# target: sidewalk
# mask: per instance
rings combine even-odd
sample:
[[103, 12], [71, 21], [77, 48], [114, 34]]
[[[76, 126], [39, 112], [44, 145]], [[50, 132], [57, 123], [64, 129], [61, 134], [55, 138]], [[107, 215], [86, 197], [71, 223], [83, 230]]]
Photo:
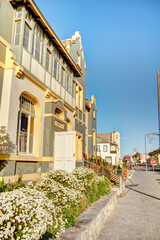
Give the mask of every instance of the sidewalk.
[[160, 240], [160, 185], [156, 179], [160, 179], [160, 173], [156, 172], [150, 172], [138, 171], [133, 174], [132, 180], [134, 184], [140, 185], [127, 190], [127, 194], [122, 198], [120, 198], [117, 206], [111, 215], [105, 223], [103, 228], [97, 240]]

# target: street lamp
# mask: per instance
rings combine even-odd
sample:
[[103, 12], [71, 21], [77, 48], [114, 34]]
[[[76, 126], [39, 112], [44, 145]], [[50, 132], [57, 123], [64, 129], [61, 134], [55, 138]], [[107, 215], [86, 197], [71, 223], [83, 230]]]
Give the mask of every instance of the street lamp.
[[159, 77], [160, 73], [160, 69], [158, 69], [157, 72], [157, 82], [158, 96], [158, 112], [159, 126], [159, 150], [160, 148], [160, 81]]
[[147, 133], [149, 134], [145, 134], [145, 154], [146, 168], [146, 173], [147, 171], [147, 158], [146, 155], [147, 157], [146, 148], [146, 137], [149, 135], [156, 135], [160, 136], [160, 134], [156, 133]]

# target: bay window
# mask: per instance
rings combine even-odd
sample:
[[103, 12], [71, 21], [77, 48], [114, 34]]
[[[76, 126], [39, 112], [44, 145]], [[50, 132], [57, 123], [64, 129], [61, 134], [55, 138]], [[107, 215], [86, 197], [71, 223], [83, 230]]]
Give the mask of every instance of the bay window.
[[19, 45], [20, 39], [20, 35], [21, 21], [16, 21], [15, 24], [14, 38], [14, 45]]
[[66, 89], [70, 94], [71, 90], [71, 80], [68, 74], [66, 72]]
[[52, 73], [53, 77], [57, 80], [59, 80], [59, 64], [55, 58], [53, 57], [52, 71]]
[[48, 49], [47, 48], [46, 57], [46, 70], [49, 71], [50, 61], [50, 53]]
[[32, 52], [34, 57], [41, 63], [43, 63], [43, 52], [44, 48], [43, 43], [44, 38], [43, 36], [43, 32], [39, 26], [37, 25], [35, 25], [34, 30], [33, 39]]
[[23, 45], [28, 51], [29, 43], [30, 29], [27, 23], [25, 23], [24, 30], [24, 36], [23, 41]]

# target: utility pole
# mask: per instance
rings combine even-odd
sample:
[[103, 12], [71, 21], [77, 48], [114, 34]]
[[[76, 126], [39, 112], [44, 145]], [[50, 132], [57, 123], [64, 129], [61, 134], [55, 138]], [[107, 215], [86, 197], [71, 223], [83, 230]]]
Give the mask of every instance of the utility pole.
[[160, 69], [158, 69], [157, 72], [157, 82], [158, 96], [158, 113], [159, 127], [159, 150], [160, 148], [160, 81], [159, 77], [160, 73]]
[[147, 134], [145, 134], [145, 155], [146, 167], [146, 173], [147, 171], [147, 162], [146, 149], [146, 138]]

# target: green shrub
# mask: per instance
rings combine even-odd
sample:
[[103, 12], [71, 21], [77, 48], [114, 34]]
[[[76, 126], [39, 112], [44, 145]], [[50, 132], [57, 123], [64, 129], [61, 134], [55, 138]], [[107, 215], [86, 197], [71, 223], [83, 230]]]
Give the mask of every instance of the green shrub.
[[113, 169], [116, 169], [117, 167], [117, 165], [113, 165]]
[[3, 176], [1, 181], [0, 179], [0, 192], [3, 192], [5, 188]]
[[[96, 201], [102, 196], [110, 192], [110, 184], [109, 180], [105, 177], [101, 177], [96, 175], [92, 169], [84, 168], [77, 168], [71, 173], [61, 170], [51, 171], [44, 177], [40, 179], [36, 182], [29, 182], [26, 189], [24, 183], [20, 182], [13, 184], [9, 184], [5, 187], [5, 191], [9, 191], [14, 190], [12, 194], [18, 197], [18, 193], [23, 193], [22, 198], [24, 194], [27, 209], [29, 209], [30, 205], [27, 199], [27, 196], [33, 195], [29, 201], [33, 201], [34, 193], [36, 198], [34, 199], [37, 203], [41, 202], [41, 193], [44, 201], [42, 201], [44, 206], [48, 213], [48, 211], [52, 205], [55, 210], [54, 212], [54, 216], [51, 224], [50, 220], [47, 224], [50, 222], [49, 229], [47, 226], [40, 238], [44, 240], [54, 239], [55, 235], [57, 238], [64, 230], [64, 229], [69, 227], [74, 226], [77, 221], [77, 217], [89, 206]], [[31, 207], [34, 213], [37, 213], [34, 207], [35, 202]], [[24, 234], [19, 228], [18, 237]], [[46, 204], [51, 205], [48, 208]], [[48, 201], [45, 200], [45, 197], [47, 197]], [[28, 225], [30, 231], [31, 226]], [[12, 195], [11, 192], [7, 194]], [[20, 214], [17, 211], [16, 214]], [[26, 224], [30, 224], [29, 222]]]

